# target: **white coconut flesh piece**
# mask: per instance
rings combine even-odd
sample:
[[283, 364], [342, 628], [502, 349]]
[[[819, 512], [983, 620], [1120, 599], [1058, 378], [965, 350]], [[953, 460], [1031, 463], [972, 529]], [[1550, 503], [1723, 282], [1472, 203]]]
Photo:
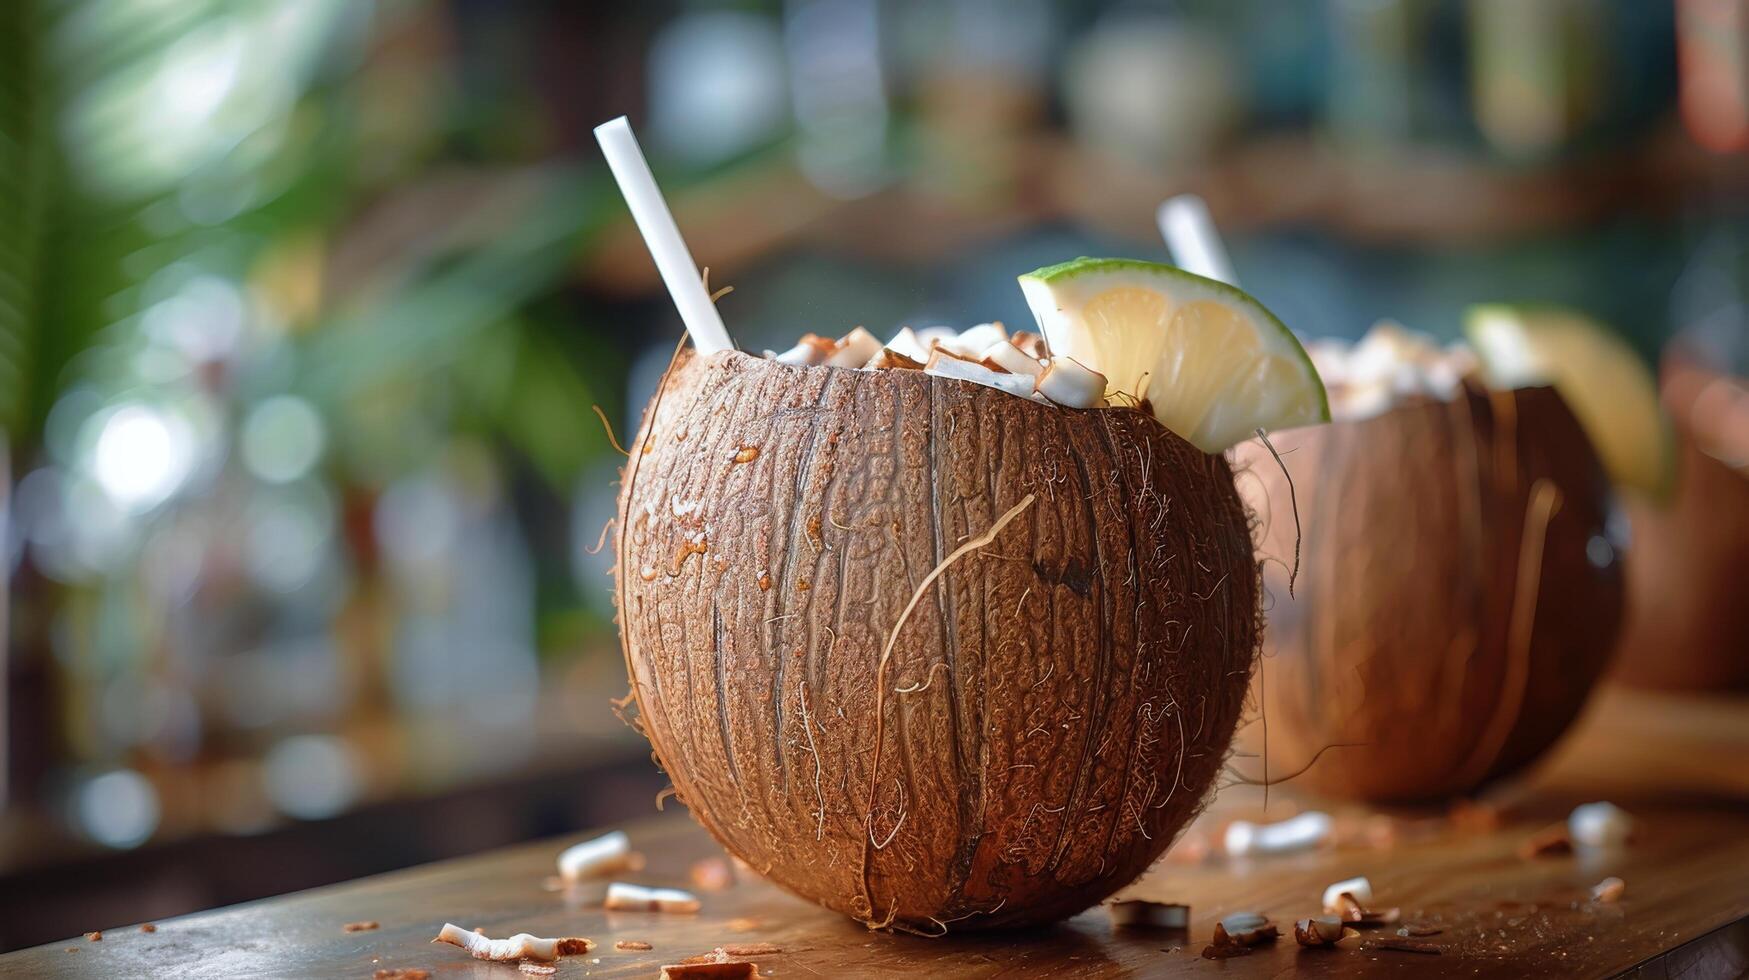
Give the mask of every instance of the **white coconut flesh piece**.
[[686, 914], [698, 912], [700, 906], [700, 900], [691, 893], [680, 889], [649, 887], [623, 882], [612, 882], [608, 887], [603, 908], [610, 910], [630, 910]]
[[541, 938], [522, 932], [504, 939], [491, 939], [479, 933], [446, 922], [433, 942], [446, 943], [460, 947], [476, 959], [505, 962], [528, 959], [549, 963], [564, 955], [580, 955], [593, 950], [594, 941], [581, 938]]
[[939, 346], [961, 356], [976, 358], [991, 345], [1009, 340], [1005, 327], [999, 321], [973, 326], [951, 338], [937, 341]]
[[1357, 905], [1366, 906], [1373, 900], [1374, 895], [1370, 880], [1362, 876], [1336, 882], [1328, 886], [1322, 894], [1322, 906], [1328, 912], [1342, 911], [1342, 895], [1348, 895]]
[[885, 345], [885, 348], [920, 363], [927, 361], [929, 350], [911, 327], [902, 327]]
[[989, 346], [978, 356], [981, 361], [994, 364], [1011, 373], [1036, 376], [1042, 372], [1042, 365], [1039, 360], [1034, 358], [1009, 341], [1004, 340]]
[[1428, 335], [1406, 329], [1392, 321], [1380, 321], [1356, 344], [1328, 338], [1312, 342], [1307, 350], [1327, 386], [1332, 417], [1341, 420], [1357, 420], [1372, 417], [1409, 402], [1428, 399], [1452, 400], [1462, 389], [1465, 379], [1481, 380], [1478, 357], [1468, 344], [1461, 341], [1442, 347]]
[[1334, 828], [1333, 820], [1328, 814], [1320, 811], [1309, 811], [1281, 821], [1265, 824], [1237, 820], [1229, 824], [1223, 839], [1224, 849], [1229, 856], [1242, 856], [1250, 854], [1282, 854], [1315, 847], [1330, 839]]
[[1579, 805], [1571, 812], [1568, 822], [1569, 835], [1574, 842], [1585, 847], [1600, 848], [1618, 846], [1628, 842], [1633, 833], [1633, 819], [1625, 810], [1609, 802], [1601, 801]]
[[834, 350], [826, 359], [827, 366], [861, 368], [883, 348], [881, 342], [865, 329], [859, 326], [839, 340]]
[[[631, 851], [628, 836], [622, 832], [617, 831], [577, 844], [563, 851], [557, 859], [557, 871], [565, 881], [573, 882], [588, 877], [607, 874], [624, 869], [631, 864]], [[675, 511], [679, 516], [682, 508], [676, 500]]]
[[947, 378], [978, 384], [1024, 398], [1030, 398], [1034, 393], [1034, 379], [1029, 376], [998, 371], [980, 362], [957, 356], [944, 349], [936, 349], [923, 370], [931, 376]]
[[1051, 359], [1036, 379], [1037, 392], [1056, 404], [1078, 408], [1092, 408], [1105, 404], [1106, 377], [1069, 357], [1059, 356]]

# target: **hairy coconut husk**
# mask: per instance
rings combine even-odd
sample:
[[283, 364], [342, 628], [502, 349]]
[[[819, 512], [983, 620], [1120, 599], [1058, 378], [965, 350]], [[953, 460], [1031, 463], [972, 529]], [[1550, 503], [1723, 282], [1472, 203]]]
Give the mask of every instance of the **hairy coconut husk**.
[[1243, 512], [1225, 459], [1201, 453], [1138, 411], [1070, 411], [923, 372], [796, 368], [729, 352], [706, 358], [683, 354], [648, 411], [623, 477], [617, 578], [622, 634], [641, 726], [692, 814], [730, 851], [780, 886], [867, 923], [930, 932], [1051, 921], [1090, 906], [1131, 880], [1157, 858], [1199, 808], [1225, 759], [1256, 650], [1258, 583]]
[[1380, 801], [1430, 800], [1466, 794], [1525, 765], [1552, 744], [1574, 718], [1609, 658], [1621, 614], [1623, 573], [1604, 532], [1609, 485], [1571, 411], [1549, 387], [1506, 392], [1463, 391], [1450, 401], [1415, 401], [1374, 417], [1276, 433], [1270, 437], [1292, 475], [1301, 525], [1303, 562], [1290, 597], [1289, 568], [1295, 556], [1295, 527], [1286, 477], [1264, 448], [1251, 442], [1238, 449], [1239, 489], [1258, 515], [1257, 538], [1267, 593], [1265, 655], [1255, 686], [1263, 715], [1240, 736], [1246, 751], [1266, 754], [1270, 779], [1300, 772], [1294, 783], [1333, 796]]
[[1627, 576], [1630, 605], [1614, 676], [1636, 686], [1674, 690], [1711, 691], [1749, 689], [1749, 603], [1743, 602], [1745, 572], [1749, 570], [1749, 474], [1737, 471], [1701, 448], [1734, 428], [1738, 434], [1749, 430], [1749, 414], [1741, 402], [1724, 406], [1708, 405], [1702, 400], [1709, 385], [1731, 382], [1712, 372], [1677, 360], [1665, 366], [1662, 395], [1675, 423], [1679, 459], [1674, 496], [1662, 503], [1631, 495], [1626, 502], [1632, 537]]

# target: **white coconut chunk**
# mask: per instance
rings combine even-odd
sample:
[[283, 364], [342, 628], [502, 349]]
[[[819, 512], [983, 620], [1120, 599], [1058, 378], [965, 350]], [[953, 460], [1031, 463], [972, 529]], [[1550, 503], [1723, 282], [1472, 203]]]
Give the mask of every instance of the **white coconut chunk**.
[[1345, 383], [1350, 379], [1347, 364], [1352, 348], [1351, 343], [1339, 338], [1321, 338], [1307, 342], [1304, 347], [1320, 377], [1327, 386]]
[[604, 909], [615, 910], [657, 911], [668, 913], [695, 913], [701, 908], [697, 897], [683, 890], [666, 888], [653, 888], [621, 882], [614, 882], [609, 884], [604, 903]]
[[1036, 391], [1055, 404], [1075, 408], [1093, 408], [1103, 405], [1106, 380], [1103, 375], [1066, 356], [1052, 357], [1036, 379]]
[[1612, 876], [1605, 878], [1592, 888], [1590, 893], [1592, 901], [1602, 904], [1615, 903], [1625, 894], [1625, 881], [1618, 877]]
[[[626, 868], [631, 862], [631, 851], [628, 836], [618, 830], [578, 844], [563, 851], [556, 860], [560, 876], [568, 882], [592, 876], [609, 874]], [[681, 508], [677, 501], [674, 509], [677, 516], [681, 516]]]
[[998, 322], [992, 322], [973, 326], [955, 336], [939, 341], [941, 347], [962, 356], [975, 358], [984, 350], [993, 344], [1009, 340], [1005, 326]]
[[929, 361], [924, 370], [929, 375], [966, 381], [992, 388], [1023, 398], [1033, 395], [1033, 379], [1023, 375], [1000, 373], [978, 362], [956, 356], [943, 349], [938, 349], [932, 353]]
[[1011, 342], [1006, 340], [991, 345], [979, 354], [979, 360], [993, 363], [1011, 373], [1036, 377], [1043, 370], [1040, 362], [1023, 351]]
[[527, 933], [520, 933], [504, 939], [490, 939], [483, 935], [446, 922], [433, 942], [447, 943], [462, 948], [476, 959], [496, 961], [515, 961], [524, 959], [551, 962], [563, 955], [579, 955], [588, 953], [595, 945], [592, 940], [580, 938], [540, 938]]
[[1323, 908], [1327, 911], [1342, 911], [1341, 895], [1347, 894], [1352, 897], [1357, 904], [1364, 907], [1373, 900], [1374, 894], [1369, 879], [1362, 876], [1336, 882], [1328, 886], [1324, 891], [1322, 897]]
[[797, 366], [813, 366], [824, 362], [825, 358], [823, 353], [817, 346], [803, 342], [783, 352], [776, 354], [773, 359], [780, 363]]
[[1224, 836], [1224, 848], [1230, 856], [1288, 853], [1315, 847], [1329, 839], [1333, 831], [1333, 820], [1328, 814], [1318, 811], [1308, 811], [1282, 821], [1268, 824], [1258, 824], [1247, 821], [1235, 821], [1229, 825]]
[[834, 351], [826, 358], [826, 365], [834, 367], [862, 367], [881, 350], [883, 344], [868, 331], [859, 326], [839, 340]]
[[921, 363], [928, 359], [928, 348], [911, 327], [907, 326], [900, 329], [886, 344], [886, 348], [917, 361]]
[[1332, 389], [1329, 393], [1333, 417], [1344, 420], [1362, 420], [1382, 414], [1395, 406], [1396, 399], [1389, 385], [1375, 381], [1364, 384], [1346, 385]]
[[1590, 847], [1604, 847], [1620, 845], [1627, 842], [1633, 831], [1633, 819], [1628, 813], [1612, 803], [1599, 801], [1580, 805], [1571, 812], [1568, 822], [1569, 835], [1575, 843]]
[[1321, 915], [1298, 920], [1295, 925], [1294, 932], [1295, 940], [1299, 945], [1308, 947], [1333, 945], [1342, 939], [1345, 927], [1342, 918], [1334, 915]]
[[1266, 916], [1255, 912], [1239, 912], [1231, 914], [1220, 920], [1220, 926], [1231, 940], [1241, 945], [1255, 945], [1275, 939], [1280, 932]]
[[958, 331], [946, 326], [934, 326], [921, 329], [916, 332], [915, 336], [927, 359], [927, 355], [939, 346], [944, 346], [950, 341], [955, 340], [958, 336]]
[[868, 370], [921, 369], [923, 365], [919, 360], [897, 351], [889, 347], [884, 347], [871, 358], [863, 367]]
[[1382, 320], [1375, 324], [1348, 355], [1347, 366], [1350, 379], [1357, 381], [1375, 380], [1389, 377], [1397, 366], [1404, 364], [1422, 365], [1434, 362], [1442, 356], [1441, 349], [1429, 335], [1407, 329], [1394, 321]]
[[1190, 909], [1188, 905], [1138, 900], [1122, 900], [1108, 904], [1107, 909], [1114, 927], [1166, 929], [1188, 929]]

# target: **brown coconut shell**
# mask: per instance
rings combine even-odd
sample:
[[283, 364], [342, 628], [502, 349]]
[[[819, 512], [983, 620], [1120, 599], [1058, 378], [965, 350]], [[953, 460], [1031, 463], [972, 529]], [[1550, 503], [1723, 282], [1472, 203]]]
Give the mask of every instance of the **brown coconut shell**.
[[[1237, 453], [1239, 489], [1259, 517], [1256, 531], [1266, 590], [1265, 656], [1254, 685], [1263, 716], [1241, 734], [1243, 748], [1266, 756], [1270, 779], [1299, 773], [1293, 784], [1330, 796], [1375, 801], [1434, 800], [1464, 795], [1531, 762], [1557, 739], [1576, 715], [1608, 660], [1622, 615], [1622, 570], [1603, 530], [1610, 495], [1605, 475], [1575, 418], [1552, 388], [1506, 392], [1465, 391], [1450, 401], [1420, 400], [1369, 418], [1271, 434], [1298, 494], [1302, 564], [1291, 596], [1288, 573], [1296, 553], [1288, 480], [1263, 446], [1247, 442]], [[1255, 759], [1246, 774], [1262, 775]]]
[[1749, 690], [1749, 602], [1745, 602], [1744, 574], [1749, 571], [1749, 477], [1704, 450], [1715, 447], [1728, 458], [1743, 455], [1744, 433], [1749, 433], [1749, 400], [1741, 396], [1718, 405], [1705, 398], [1710, 387], [1733, 384], [1731, 379], [1679, 361], [1666, 364], [1662, 387], [1663, 400], [1675, 423], [1678, 452], [1675, 491], [1669, 500], [1655, 501], [1636, 495], [1625, 498], [1632, 537], [1627, 575], [1630, 604], [1614, 675], [1629, 684], [1648, 688], [1697, 691]]
[[[617, 578], [622, 634], [640, 725], [692, 815], [732, 853], [785, 889], [868, 923], [929, 933], [1050, 921], [1085, 909], [1130, 881], [1160, 855], [1200, 807], [1226, 757], [1255, 653], [1259, 590], [1244, 513], [1225, 459], [1202, 453], [1135, 410], [1066, 410], [923, 372], [791, 367], [730, 352], [703, 358], [682, 354], [647, 413], [623, 477]], [[985, 536], [1007, 514], [1010, 521], [987, 542], [941, 567], [960, 548]]]

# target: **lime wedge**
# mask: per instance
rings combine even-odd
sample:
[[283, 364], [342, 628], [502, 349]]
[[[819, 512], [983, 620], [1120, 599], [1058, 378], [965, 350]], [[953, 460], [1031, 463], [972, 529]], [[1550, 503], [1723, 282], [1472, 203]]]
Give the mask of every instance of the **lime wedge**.
[[1053, 355], [1066, 355], [1107, 376], [1107, 398], [1145, 400], [1159, 422], [1206, 452], [1220, 452], [1251, 436], [1255, 429], [1276, 429], [1329, 420], [1325, 389], [1299, 341], [1262, 305], [1234, 287], [1167, 265], [1136, 260], [1081, 258], [1020, 276], [1019, 282]]
[[1546, 384], [1554, 386], [1566, 401], [1595, 448], [1613, 482], [1662, 498], [1668, 494], [1674, 478], [1674, 439], [1660, 405], [1655, 378], [1638, 354], [1610, 329], [1580, 313], [1562, 308], [1483, 305], [1470, 308], [1465, 317], [1465, 331], [1481, 362], [1485, 379], [1491, 387], [1512, 388]]

